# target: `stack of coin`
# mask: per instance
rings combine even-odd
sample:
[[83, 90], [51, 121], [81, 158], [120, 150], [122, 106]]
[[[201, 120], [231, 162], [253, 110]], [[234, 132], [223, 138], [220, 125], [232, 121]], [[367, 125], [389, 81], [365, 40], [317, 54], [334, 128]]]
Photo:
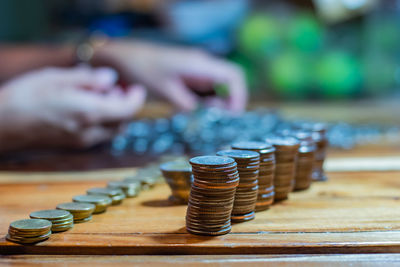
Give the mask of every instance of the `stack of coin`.
[[144, 190], [148, 190], [153, 187], [157, 184], [160, 183], [160, 179], [162, 179], [162, 175], [157, 165], [157, 169], [155, 169], [152, 165], [148, 166], [149, 167], [139, 169], [136, 174], [135, 174], [124, 179], [124, 181], [129, 182], [138, 182], [138, 180], [141, 184], [141, 189]]
[[88, 203], [68, 202], [69, 203], [63, 203], [59, 204], [56, 208], [61, 210], [65, 210], [71, 213], [73, 216], [74, 223], [78, 223], [90, 221], [92, 219], [92, 215], [94, 211], [96, 206], [94, 204]]
[[49, 238], [52, 232], [51, 231], [52, 224], [50, 221], [41, 219], [23, 219], [25, 220], [20, 220], [12, 222], [9, 227], [8, 233], [6, 239], [13, 242], [24, 244], [31, 244], [43, 241]]
[[103, 195], [80, 195], [73, 197], [73, 202], [84, 203], [90, 203], [95, 205], [96, 206], [94, 212], [93, 210], [93, 214], [97, 214], [105, 212], [107, 208], [111, 205], [112, 201], [112, 199], [107, 196]]
[[192, 166], [192, 172], [194, 178], [190, 193], [186, 217], [186, 228], [189, 233], [203, 235], [221, 235], [229, 233], [231, 229], [231, 216], [236, 188], [239, 182], [239, 177], [236, 163], [232, 158], [215, 156], [202, 156], [189, 159]]
[[295, 126], [302, 129], [306, 131], [311, 131], [313, 140], [315, 143], [317, 148], [315, 154], [315, 159], [314, 168], [312, 176], [313, 181], [323, 181], [328, 180], [324, 172], [323, 165], [326, 155], [326, 151], [328, 147], [328, 140], [326, 134], [327, 128], [325, 124], [321, 123], [303, 123]]
[[188, 202], [191, 185], [193, 180], [192, 175], [191, 166], [185, 161], [171, 161], [169, 162], [165, 162], [160, 165], [160, 169], [166, 181], [170, 187], [172, 194], [171, 198], [170, 198], [173, 202], [185, 204]]
[[125, 195], [125, 196], [129, 198], [136, 197], [139, 193], [141, 189], [141, 185], [140, 181], [110, 181], [107, 186], [108, 188], [115, 189], [121, 189]]
[[295, 175], [299, 145], [299, 141], [295, 138], [290, 136], [275, 135], [271, 135], [266, 138], [266, 141], [273, 145], [276, 149], [275, 152], [276, 164], [274, 181], [275, 191], [275, 199], [276, 201], [287, 199], [289, 192], [293, 191], [295, 183]]
[[52, 224], [51, 231], [54, 232], [59, 232], [66, 231], [72, 228], [73, 226], [73, 215], [69, 212], [65, 210], [60, 210], [54, 209], [52, 210], [44, 210], [33, 212], [30, 214], [30, 218], [33, 219], [42, 219], [50, 221]]
[[301, 130], [297, 131], [293, 131], [292, 135], [299, 140], [300, 146], [298, 152], [297, 166], [296, 168], [295, 183], [294, 190], [304, 190], [309, 188], [312, 181], [312, 177], [313, 167], [315, 163], [315, 156], [316, 146], [314, 141], [310, 132]]
[[255, 207], [257, 199], [258, 185], [258, 179], [260, 160], [260, 156], [258, 152], [243, 150], [225, 150], [217, 152], [217, 156], [223, 156], [232, 158], [236, 161], [239, 174], [239, 184], [236, 189], [231, 219], [232, 222], [241, 222], [250, 220], [255, 218]]
[[103, 188], [92, 188], [87, 190], [87, 194], [90, 195], [100, 195], [107, 196], [112, 199], [112, 205], [117, 205], [122, 203], [122, 200], [126, 198], [125, 195], [121, 189]]
[[258, 181], [258, 193], [255, 212], [266, 210], [270, 207], [273, 202], [274, 198], [274, 182], [275, 160], [275, 148], [270, 144], [263, 142], [247, 141], [249, 142], [239, 142], [232, 144], [232, 149], [247, 150], [258, 152], [260, 155], [260, 163]]

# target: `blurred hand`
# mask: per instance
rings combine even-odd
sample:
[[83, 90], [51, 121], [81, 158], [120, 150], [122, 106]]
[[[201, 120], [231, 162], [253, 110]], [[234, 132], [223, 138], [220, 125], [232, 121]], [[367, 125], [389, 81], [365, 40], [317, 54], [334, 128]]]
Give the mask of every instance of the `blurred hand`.
[[124, 90], [116, 86], [117, 75], [114, 70], [107, 68], [94, 69], [81, 67], [68, 69], [54, 68], [48, 68], [28, 73], [13, 80], [4, 85], [0, 90], [0, 150], [19, 148], [30, 146], [53, 146], [76, 147], [87, 147], [111, 138], [117, 129], [119, 123], [129, 119], [141, 108], [145, 100], [146, 92], [143, 87], [137, 85], [130, 86]]
[[[129, 82], [135, 80], [145, 85], [146, 87], [167, 99], [181, 109], [186, 110], [192, 110], [196, 108], [201, 100], [205, 100], [206, 104], [217, 106], [239, 112], [245, 109], [247, 98], [247, 92], [242, 70], [232, 63], [214, 57], [202, 51], [193, 49], [162, 46], [146, 43], [122, 41], [117, 41], [108, 43], [100, 48], [95, 52], [94, 61], [101, 63], [107, 62], [120, 71], [123, 78]], [[213, 87], [216, 84], [225, 84], [229, 90], [227, 98], [220, 97], [214, 94], [214, 97], [199, 97], [199, 95], [212, 95]]]

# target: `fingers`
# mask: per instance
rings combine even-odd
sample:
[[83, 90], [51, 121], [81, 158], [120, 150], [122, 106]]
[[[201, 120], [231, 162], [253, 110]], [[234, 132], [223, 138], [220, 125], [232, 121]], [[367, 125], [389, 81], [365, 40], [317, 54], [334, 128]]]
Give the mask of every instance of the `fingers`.
[[103, 67], [94, 69], [84, 66], [81, 66], [73, 68], [66, 69], [60, 68], [48, 68], [43, 70], [41, 76], [43, 80], [47, 83], [51, 82], [55, 84], [60, 84], [64, 85], [77, 86], [88, 89], [92, 89], [98, 91], [106, 91], [110, 89], [115, 84], [118, 79], [118, 75], [116, 71], [110, 68]]
[[184, 69], [179, 71], [184, 75], [206, 79], [211, 80], [215, 83], [219, 83], [226, 84], [229, 91], [229, 95], [225, 102], [226, 102], [226, 107], [234, 111], [240, 112], [244, 110], [246, 106], [247, 102], [247, 90], [242, 70], [234, 64], [221, 60], [209, 57], [205, 57], [194, 62], [188, 66]]
[[74, 91], [76, 100], [80, 102], [75, 105], [76, 111], [75, 109], [76, 117], [84, 124], [91, 125], [112, 122], [117, 122], [132, 119], [134, 114], [138, 112], [142, 107], [144, 105], [147, 93], [144, 87], [139, 85], [133, 85], [128, 87], [126, 92], [123, 92], [121, 88], [116, 87], [108, 94], [103, 95], [88, 91], [76, 90]]
[[197, 98], [195, 94], [191, 90], [185, 86], [181, 80], [172, 78], [166, 80], [160, 85], [164, 88], [159, 88], [159, 92], [168, 100], [181, 110], [185, 111], [189, 111], [194, 110], [197, 106]]

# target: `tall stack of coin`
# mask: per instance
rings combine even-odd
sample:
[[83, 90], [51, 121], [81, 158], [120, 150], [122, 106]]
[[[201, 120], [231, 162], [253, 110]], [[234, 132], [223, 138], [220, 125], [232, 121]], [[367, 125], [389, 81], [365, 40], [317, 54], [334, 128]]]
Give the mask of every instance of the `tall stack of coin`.
[[95, 205], [96, 206], [94, 212], [93, 210], [93, 214], [97, 214], [105, 212], [107, 208], [111, 205], [112, 201], [112, 199], [107, 196], [103, 195], [80, 195], [73, 197], [73, 202], [84, 203], [90, 203]]
[[173, 202], [185, 204], [188, 202], [190, 191], [191, 185], [193, 180], [192, 173], [192, 169], [190, 165], [185, 161], [171, 161], [169, 162], [165, 162], [160, 165], [160, 169], [166, 181], [170, 188], [172, 193], [172, 197], [170, 198]]
[[94, 204], [88, 203], [68, 202], [69, 203], [63, 203], [59, 204], [56, 208], [61, 210], [65, 210], [71, 213], [73, 216], [74, 223], [80, 223], [89, 221], [92, 219], [92, 215], [94, 211], [96, 206]]
[[232, 149], [247, 150], [258, 152], [260, 155], [260, 163], [258, 181], [258, 193], [255, 212], [266, 210], [270, 207], [273, 202], [274, 198], [274, 182], [275, 160], [275, 148], [270, 144], [263, 142], [247, 141], [249, 142], [239, 142], [232, 144]]
[[69, 212], [65, 210], [60, 210], [54, 209], [52, 210], [44, 210], [33, 212], [30, 214], [30, 218], [35, 219], [42, 219], [50, 221], [52, 224], [51, 231], [54, 232], [59, 232], [66, 231], [72, 228], [73, 226], [73, 215]]
[[293, 136], [299, 140], [300, 146], [298, 152], [298, 156], [296, 169], [295, 182], [294, 190], [304, 190], [309, 188], [312, 181], [312, 177], [313, 169], [315, 162], [315, 156], [316, 146], [314, 141], [313, 141], [311, 133], [301, 130], [297, 131], [293, 131]]
[[108, 188], [113, 189], [121, 189], [125, 195], [125, 196], [129, 198], [136, 197], [139, 193], [141, 189], [141, 182], [139, 181], [110, 181], [107, 185]]
[[215, 156], [202, 156], [189, 159], [192, 166], [192, 172], [194, 178], [190, 193], [186, 217], [186, 228], [189, 233], [203, 235], [221, 235], [229, 233], [231, 229], [231, 216], [236, 188], [239, 183], [239, 177], [236, 163], [232, 158]]
[[259, 153], [253, 151], [241, 150], [225, 150], [217, 152], [217, 156], [223, 156], [232, 158], [236, 161], [239, 174], [239, 184], [236, 190], [232, 213], [231, 218], [232, 222], [241, 222], [250, 220], [255, 218], [255, 207], [257, 199], [258, 185], [258, 179], [260, 159]]
[[295, 175], [299, 145], [299, 141], [295, 138], [290, 136], [272, 135], [267, 137], [265, 141], [271, 144], [275, 147], [276, 151], [275, 152], [276, 164], [274, 181], [275, 191], [275, 199], [276, 201], [287, 199], [289, 192], [293, 191], [295, 183]]
[[326, 134], [327, 128], [325, 124], [321, 123], [303, 123], [295, 126], [312, 133], [312, 137], [315, 143], [317, 148], [315, 154], [315, 161], [314, 168], [312, 176], [313, 181], [323, 181], [328, 180], [324, 172], [323, 165], [326, 156], [326, 152], [328, 147], [328, 140]]
[[126, 198], [125, 195], [121, 189], [105, 188], [92, 188], [87, 190], [87, 194], [90, 195], [100, 195], [107, 196], [112, 199], [112, 205], [117, 205], [122, 203], [122, 200]]
[[52, 232], [51, 231], [52, 224], [50, 221], [41, 219], [24, 219], [22, 220], [15, 221], [10, 224], [8, 232], [6, 239], [13, 242], [24, 244], [31, 244], [43, 241], [49, 238]]

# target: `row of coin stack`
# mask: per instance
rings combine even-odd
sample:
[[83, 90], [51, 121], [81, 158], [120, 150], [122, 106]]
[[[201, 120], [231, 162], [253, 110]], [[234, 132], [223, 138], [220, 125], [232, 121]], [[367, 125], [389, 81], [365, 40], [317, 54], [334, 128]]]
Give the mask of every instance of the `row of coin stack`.
[[37, 211], [30, 213], [30, 219], [24, 219], [15, 221], [10, 224], [7, 236], [7, 240], [22, 244], [34, 244], [48, 239], [52, 233], [63, 232], [73, 228], [74, 224], [87, 222], [91, 220], [93, 215], [106, 212], [107, 208], [112, 205], [120, 205], [125, 198], [136, 197], [141, 190], [149, 189], [161, 180], [161, 174], [157, 167], [153, 165], [146, 168], [139, 169], [136, 175], [120, 181], [109, 181], [107, 187], [101, 188], [92, 188], [87, 190], [86, 195], [78, 195], [73, 197], [72, 202], [58, 204], [55, 209]]
[[323, 167], [327, 145], [325, 133], [326, 129], [319, 124], [314, 124], [304, 128], [294, 127], [290, 130], [269, 135], [265, 138], [265, 142], [259, 142], [251, 141], [234, 143], [231, 150], [225, 150], [217, 152], [217, 156], [206, 156], [194, 157], [189, 161], [192, 166], [193, 180], [190, 192], [186, 217], [186, 228], [188, 232], [201, 235], [220, 235], [228, 233], [231, 228], [231, 222], [241, 222], [255, 219], [255, 213], [268, 209], [272, 203], [287, 199], [290, 192], [308, 189], [313, 180], [326, 180]]

